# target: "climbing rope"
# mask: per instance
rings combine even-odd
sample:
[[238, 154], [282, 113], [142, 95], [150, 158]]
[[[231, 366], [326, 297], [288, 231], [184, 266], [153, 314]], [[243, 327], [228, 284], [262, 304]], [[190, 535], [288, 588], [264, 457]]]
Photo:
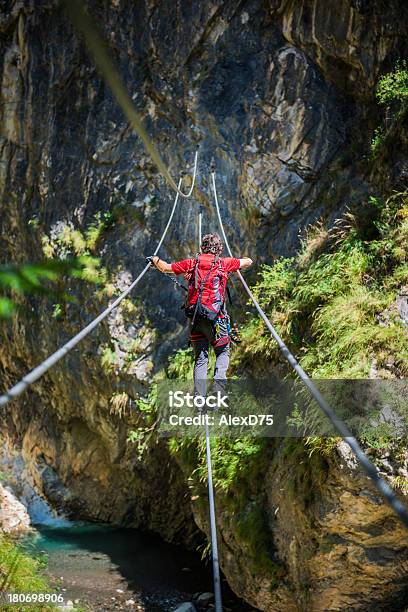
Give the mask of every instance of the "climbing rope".
[[202, 207], [200, 204], [199, 208], [198, 219], [198, 233], [199, 249], [201, 248], [202, 238]]
[[[213, 572], [213, 578], [215, 601], [215, 608], [216, 612], [222, 612], [222, 599], [218, 551], [215, 508], [214, 491], [212, 472], [211, 447], [208, 423], [205, 420], [206, 454], [207, 472], [209, 507], [210, 525], [211, 545]], [[202, 236], [202, 208], [200, 205], [198, 213], [198, 224], [199, 246], [201, 246]], [[164, 274], [164, 276], [170, 280], [179, 288], [187, 292], [188, 288], [181, 284], [177, 279], [170, 275]]]
[[[256, 308], [260, 316], [277, 343], [283, 355], [298, 375], [310, 392], [324, 413], [332, 423], [339, 434], [344, 439], [363, 468], [376, 487], [379, 492], [398, 516], [408, 529], [408, 512], [406, 508], [400, 501], [394, 492], [384, 479], [379, 476], [377, 469], [374, 465], [367, 457], [355, 438], [345, 424], [336, 415], [325, 399], [289, 350], [262, 309], [239, 271], [238, 275], [243, 286]], [[233, 256], [225, 231], [221, 216], [217, 193], [215, 175], [215, 168], [212, 162], [211, 168], [212, 186], [217, 215], [220, 227], [227, 250], [230, 256]]]
[[142, 140], [147, 150], [163, 177], [174, 190], [183, 198], [189, 198], [193, 191], [197, 167], [197, 159], [198, 155], [196, 151], [193, 178], [193, 182], [190, 189], [187, 193], [183, 193], [173, 179], [155, 146], [144, 127], [140, 116], [133, 102], [119, 73], [107, 51], [105, 42], [97, 30], [94, 22], [84, 8], [83, 0], [63, 0], [65, 9], [74, 25], [83, 35], [91, 55], [132, 127]]
[[206, 450], [207, 468], [208, 487], [209, 507], [210, 521], [211, 543], [213, 574], [214, 591], [215, 599], [215, 608], [216, 612], [222, 612], [222, 603], [221, 586], [219, 565], [218, 550], [216, 524], [215, 504], [214, 495], [214, 491], [212, 475], [212, 468], [211, 451], [209, 431], [207, 420], [205, 422]]
[[[0, 406], [3, 406], [19, 395], [30, 385], [36, 381], [61, 359], [66, 355], [82, 340], [87, 336], [115, 309], [116, 309], [126, 296], [130, 294], [131, 292], [142, 279], [152, 264], [149, 262], [137, 277], [126, 290], [122, 292], [120, 296], [98, 316], [93, 320], [84, 328], [60, 348], [24, 377], [4, 394], [0, 396]], [[177, 191], [171, 212], [168, 221], [154, 253], [155, 256], [160, 249], [166, 236], [174, 215], [178, 202], [180, 193], [179, 189], [182, 183], [182, 178], [180, 178]], [[194, 187], [195, 179], [194, 174], [192, 187]]]
[[[218, 551], [214, 492], [212, 473], [212, 469], [211, 448], [209, 430], [208, 424], [206, 419], [205, 424], [206, 450], [207, 472], [208, 487], [209, 509], [210, 523], [211, 545], [213, 572], [213, 578], [215, 602], [215, 612], [222, 612], [222, 598]], [[202, 239], [202, 207], [200, 204], [198, 214], [198, 227], [199, 249], [200, 250]]]

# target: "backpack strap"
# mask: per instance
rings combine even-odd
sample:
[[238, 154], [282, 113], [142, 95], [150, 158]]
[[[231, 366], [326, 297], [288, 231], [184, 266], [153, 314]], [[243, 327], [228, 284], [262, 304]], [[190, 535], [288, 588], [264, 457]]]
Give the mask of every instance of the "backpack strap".
[[226, 291], [230, 305], [232, 306], [233, 304], [231, 296], [230, 290], [227, 284], [226, 287]]
[[[222, 277], [226, 275], [225, 282], [225, 293], [227, 294], [229, 303], [230, 303], [231, 307], [233, 304], [230, 291], [228, 285], [228, 273], [225, 274], [225, 271], [223, 265], [222, 259], [220, 259], [220, 269], [222, 273]], [[225, 309], [225, 298], [224, 296], [223, 308]]]
[[194, 286], [197, 290], [198, 288], [198, 282], [199, 278], [198, 275], [199, 259], [199, 255], [197, 252], [196, 257], [196, 261], [194, 269]]
[[[218, 255], [215, 255], [215, 256], [212, 262], [209, 270], [207, 274], [201, 281], [199, 292], [197, 299], [195, 308], [192, 320], [192, 328], [194, 327], [194, 323], [196, 318], [198, 308], [200, 303], [201, 303], [202, 295], [205, 285], [209, 277], [214, 266], [218, 259]], [[198, 265], [198, 257], [197, 260], [196, 269], [197, 271]]]

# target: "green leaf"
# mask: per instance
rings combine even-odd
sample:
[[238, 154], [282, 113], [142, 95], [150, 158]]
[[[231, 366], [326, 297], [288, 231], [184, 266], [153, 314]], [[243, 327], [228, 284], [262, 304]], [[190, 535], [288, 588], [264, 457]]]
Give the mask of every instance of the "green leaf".
[[12, 315], [14, 308], [13, 302], [8, 298], [6, 297], [0, 297], [0, 318], [8, 318]]

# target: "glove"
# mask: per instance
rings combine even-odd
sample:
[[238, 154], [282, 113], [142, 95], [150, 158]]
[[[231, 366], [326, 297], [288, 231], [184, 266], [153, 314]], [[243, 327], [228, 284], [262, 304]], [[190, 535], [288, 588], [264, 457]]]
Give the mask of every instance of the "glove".
[[156, 264], [159, 259], [160, 258], [156, 255], [157, 256], [150, 256], [146, 257], [146, 261], [151, 264], [155, 266], [156, 268]]

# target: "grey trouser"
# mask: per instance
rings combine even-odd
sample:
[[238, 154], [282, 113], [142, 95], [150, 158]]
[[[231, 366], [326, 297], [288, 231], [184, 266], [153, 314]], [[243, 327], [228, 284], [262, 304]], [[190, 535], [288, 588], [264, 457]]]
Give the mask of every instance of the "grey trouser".
[[213, 323], [201, 317], [197, 317], [192, 334], [192, 339], [195, 332], [197, 336], [203, 336], [192, 341], [195, 355], [194, 376], [195, 390], [205, 396], [207, 374], [208, 370], [209, 350], [210, 343], [212, 344], [216, 357], [214, 372], [214, 380], [221, 389], [225, 385], [227, 369], [229, 365], [230, 351], [230, 340], [227, 336], [224, 343], [219, 345], [214, 345], [215, 339]]

